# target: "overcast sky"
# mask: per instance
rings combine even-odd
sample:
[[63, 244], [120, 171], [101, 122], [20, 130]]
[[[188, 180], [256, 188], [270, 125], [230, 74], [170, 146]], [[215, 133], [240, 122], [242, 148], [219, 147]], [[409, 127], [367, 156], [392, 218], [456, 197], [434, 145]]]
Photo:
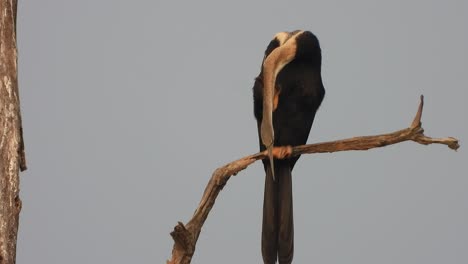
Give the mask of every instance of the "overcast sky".
[[[422, 146], [411, 142], [368, 151], [302, 156], [293, 171], [295, 224], [295, 263], [415, 264], [468, 263], [468, 156], [464, 144], [468, 135], [468, 29], [468, 1], [203, 1], [44, 0], [18, 1], [19, 80], [28, 169], [21, 176], [22, 207], [16, 263], [72, 264], [79, 263], [164, 263], [170, 256], [173, 243], [169, 233], [178, 221], [188, 222], [214, 169], [230, 161], [258, 151], [258, 140], [252, 106], [253, 78], [258, 75], [264, 50], [276, 32], [299, 29], [310, 30], [319, 37], [323, 55], [323, 79], [327, 95], [317, 116], [309, 139], [310, 143], [389, 132], [407, 127], [415, 114], [420, 94], [425, 94], [426, 103], [422, 121], [427, 135], [435, 137], [455, 136], [461, 140], [461, 148], [457, 153], [441, 145]], [[193, 263], [261, 263], [260, 242], [264, 173], [261, 163], [256, 163], [229, 181], [221, 193], [201, 233]]]

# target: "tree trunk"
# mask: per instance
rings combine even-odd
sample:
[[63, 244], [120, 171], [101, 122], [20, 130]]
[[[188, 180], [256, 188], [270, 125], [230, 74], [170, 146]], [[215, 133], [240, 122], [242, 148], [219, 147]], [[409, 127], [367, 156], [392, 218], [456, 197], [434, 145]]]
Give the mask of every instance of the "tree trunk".
[[26, 170], [24, 155], [18, 88], [17, 73], [16, 19], [17, 0], [0, 0], [0, 264], [11, 264], [15, 263], [16, 255], [16, 246], [18, 227], [19, 215], [21, 208], [21, 201], [19, 198], [19, 170]]

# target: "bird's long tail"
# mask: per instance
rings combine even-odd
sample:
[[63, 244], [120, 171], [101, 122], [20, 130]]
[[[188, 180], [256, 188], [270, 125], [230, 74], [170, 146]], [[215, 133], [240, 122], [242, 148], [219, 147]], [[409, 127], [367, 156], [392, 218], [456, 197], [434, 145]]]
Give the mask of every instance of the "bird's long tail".
[[280, 264], [288, 264], [292, 262], [294, 249], [293, 240], [294, 235], [293, 220], [292, 182], [291, 170], [287, 162], [276, 160], [275, 169], [276, 180], [272, 178], [271, 166], [265, 165], [266, 174], [265, 181], [265, 186], [263, 212], [262, 239], [262, 251], [263, 259], [265, 264], [272, 264], [276, 263], [277, 257]]

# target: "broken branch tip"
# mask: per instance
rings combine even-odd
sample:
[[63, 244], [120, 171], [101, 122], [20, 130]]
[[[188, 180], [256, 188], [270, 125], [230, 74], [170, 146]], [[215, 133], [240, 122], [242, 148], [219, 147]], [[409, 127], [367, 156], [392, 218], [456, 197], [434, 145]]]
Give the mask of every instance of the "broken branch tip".
[[420, 101], [417, 112], [415, 116], [411, 125], [411, 128], [421, 127], [421, 120], [424, 103], [424, 97], [422, 94], [420, 97]]

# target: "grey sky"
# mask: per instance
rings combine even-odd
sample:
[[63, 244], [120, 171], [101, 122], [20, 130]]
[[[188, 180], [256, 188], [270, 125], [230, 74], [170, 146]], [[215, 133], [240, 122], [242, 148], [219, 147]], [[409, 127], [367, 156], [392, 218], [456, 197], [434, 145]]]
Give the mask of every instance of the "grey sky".
[[[371, 151], [328, 154], [301, 157], [293, 173], [295, 222], [295, 263], [413, 264], [468, 263], [468, 199], [467, 154], [464, 143], [468, 134], [468, 51], [468, 1], [448, 1], [179, 1], [44, 0], [40, 1], [20, 1], [18, 19], [19, 79], [27, 157], [29, 170], [21, 176], [21, 196], [23, 200], [18, 247], [18, 263], [70, 264], [79, 263], [165, 263], [173, 244], [169, 234], [177, 221], [186, 222], [191, 216], [214, 169], [237, 158], [257, 151], [258, 141], [252, 106], [252, 81], [259, 71], [264, 49], [276, 32], [297, 29], [312, 30], [321, 41], [323, 56], [323, 78], [327, 94], [314, 124], [309, 143], [392, 131], [409, 126], [421, 93], [427, 100], [422, 122], [428, 136], [457, 136], [463, 147], [456, 153], [443, 146], [427, 146], [405, 143]], [[264, 174], [259, 162], [231, 179], [219, 197], [202, 231], [193, 263], [261, 263], [260, 238]]]

